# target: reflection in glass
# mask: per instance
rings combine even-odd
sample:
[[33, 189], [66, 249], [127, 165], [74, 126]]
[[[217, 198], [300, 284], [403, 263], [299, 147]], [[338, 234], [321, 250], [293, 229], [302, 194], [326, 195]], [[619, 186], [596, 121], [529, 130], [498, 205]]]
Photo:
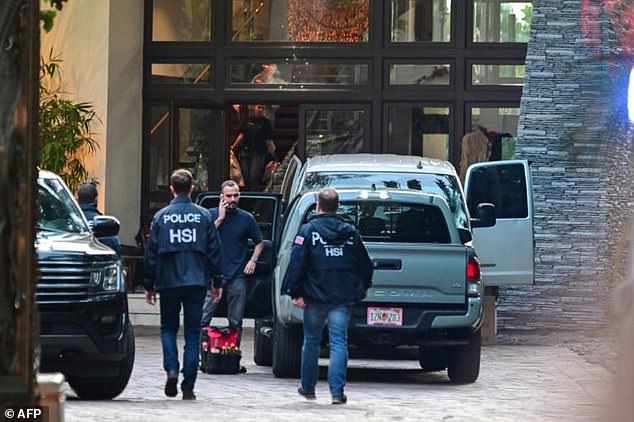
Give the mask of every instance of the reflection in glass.
[[205, 109], [180, 108], [178, 111], [178, 128], [179, 134], [178, 167], [187, 169], [191, 171], [194, 178], [194, 187], [201, 191], [208, 189], [208, 155], [212, 133], [212, 125], [209, 123], [212, 121], [211, 110]]
[[209, 83], [211, 75], [211, 65], [202, 63], [196, 64], [168, 63], [153, 63], [151, 67], [152, 74], [151, 83], [156, 84], [188, 84]]
[[391, 0], [391, 42], [450, 42], [451, 20], [451, 0]]
[[416, 155], [447, 160], [449, 156], [449, 107], [421, 107], [393, 106], [389, 108], [388, 137], [388, 152], [397, 154]]
[[309, 85], [317, 84], [362, 85], [368, 84], [368, 64], [337, 64], [302, 60], [297, 62], [283, 63], [230, 64], [229, 71], [231, 84], [241, 84], [248, 83], [270, 85]]
[[369, 0], [347, 0], [343, 1], [323, 0], [232, 0], [232, 41], [237, 42], [268, 41], [311, 42], [329, 42], [352, 43], [368, 41], [368, 21]]
[[165, 106], [155, 106], [150, 108], [151, 123], [149, 141], [149, 158], [148, 162], [149, 168], [149, 191], [166, 190], [168, 186], [169, 156], [169, 138], [170, 130], [169, 107]]
[[203, 42], [209, 42], [212, 38], [212, 18], [211, 9], [212, 4], [211, 0], [153, 0], [152, 31], [152, 41], [183, 42], [187, 41], [194, 42], [198, 41]]
[[390, 85], [450, 85], [450, 64], [391, 64], [389, 73]]
[[309, 157], [328, 154], [353, 153], [357, 153], [362, 150], [364, 138], [365, 112], [361, 110], [306, 110], [306, 156]]
[[532, 2], [528, 1], [518, 1], [510, 0], [506, 1], [496, 0], [474, 0], [473, 16], [474, 20], [474, 27], [473, 40], [476, 42], [499, 42], [522, 43], [528, 42], [532, 18], [533, 8]]
[[523, 65], [494, 65], [474, 64], [472, 67], [472, 85], [495, 85], [518, 86], [522, 86], [523, 82], [525, 66]]

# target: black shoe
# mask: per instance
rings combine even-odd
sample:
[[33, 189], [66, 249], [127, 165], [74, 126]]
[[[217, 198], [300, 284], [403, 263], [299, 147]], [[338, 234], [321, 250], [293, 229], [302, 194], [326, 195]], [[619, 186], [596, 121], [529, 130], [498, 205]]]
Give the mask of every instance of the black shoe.
[[345, 394], [341, 394], [341, 395], [332, 397], [332, 403], [333, 405], [346, 404], [347, 402], [347, 397]]
[[312, 393], [306, 392], [301, 388], [303, 387], [298, 387], [297, 392], [306, 399], [309, 400], [315, 400], [316, 398], [315, 394], [313, 391]]
[[174, 397], [177, 395], [177, 391], [178, 375], [176, 372], [169, 372], [167, 376], [167, 379], [165, 385], [164, 391], [166, 396], [170, 397]]
[[196, 396], [192, 390], [184, 390], [182, 395], [182, 399], [185, 400], [196, 400]]

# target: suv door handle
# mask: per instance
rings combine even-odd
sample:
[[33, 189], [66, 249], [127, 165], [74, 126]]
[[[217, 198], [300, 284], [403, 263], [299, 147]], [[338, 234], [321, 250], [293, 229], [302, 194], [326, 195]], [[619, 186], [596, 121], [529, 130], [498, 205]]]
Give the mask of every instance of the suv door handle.
[[374, 269], [381, 270], [401, 270], [402, 266], [402, 262], [401, 259], [373, 259], [373, 263]]

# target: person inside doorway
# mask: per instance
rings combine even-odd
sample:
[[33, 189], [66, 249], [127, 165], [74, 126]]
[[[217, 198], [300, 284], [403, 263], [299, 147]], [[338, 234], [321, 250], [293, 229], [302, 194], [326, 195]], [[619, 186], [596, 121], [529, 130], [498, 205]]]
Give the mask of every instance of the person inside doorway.
[[231, 145], [231, 149], [237, 155], [240, 165], [242, 174], [245, 180], [246, 188], [250, 190], [257, 190], [261, 187], [264, 168], [268, 153], [269, 157], [275, 154], [275, 145], [273, 141], [273, 129], [270, 120], [264, 116], [265, 105], [261, 104], [257, 104], [253, 107], [253, 111], [248, 119], [241, 127], [235, 142]]

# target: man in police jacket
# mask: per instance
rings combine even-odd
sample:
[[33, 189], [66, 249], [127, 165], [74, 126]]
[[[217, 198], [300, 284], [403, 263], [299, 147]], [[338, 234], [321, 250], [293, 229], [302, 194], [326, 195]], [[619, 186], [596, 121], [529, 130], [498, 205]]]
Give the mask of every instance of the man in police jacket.
[[174, 198], [168, 206], [158, 211], [153, 219], [145, 252], [145, 277], [146, 301], [153, 306], [156, 302], [156, 291], [160, 292], [160, 328], [164, 370], [168, 373], [164, 391], [169, 398], [177, 395], [179, 364], [176, 337], [179, 326], [179, 315], [182, 305], [185, 343], [182, 368], [183, 378], [181, 386], [183, 400], [195, 400], [194, 388], [199, 362], [199, 352], [200, 324], [203, 303], [210, 281], [213, 281], [215, 301], [220, 299], [222, 282], [220, 272], [220, 247], [219, 238], [209, 211], [192, 203], [190, 196], [192, 189], [192, 174], [187, 170], [181, 169], [173, 172], [170, 178], [170, 189]]
[[339, 202], [335, 189], [327, 188], [318, 193], [316, 209], [318, 215], [307, 223], [301, 226], [294, 240], [290, 262], [283, 283], [282, 292], [292, 297], [294, 305], [305, 310], [303, 323], [304, 335], [301, 368], [301, 385], [298, 389], [298, 393], [308, 400], [315, 400], [315, 388], [318, 377], [318, 362], [323, 329], [326, 321], [328, 325], [330, 356], [328, 375], [328, 382], [333, 404], [344, 404], [348, 401], [344, 391], [346, 380], [348, 354], [347, 333], [351, 305], [365, 298], [367, 290], [371, 285], [373, 265], [356, 227], [336, 215]]

